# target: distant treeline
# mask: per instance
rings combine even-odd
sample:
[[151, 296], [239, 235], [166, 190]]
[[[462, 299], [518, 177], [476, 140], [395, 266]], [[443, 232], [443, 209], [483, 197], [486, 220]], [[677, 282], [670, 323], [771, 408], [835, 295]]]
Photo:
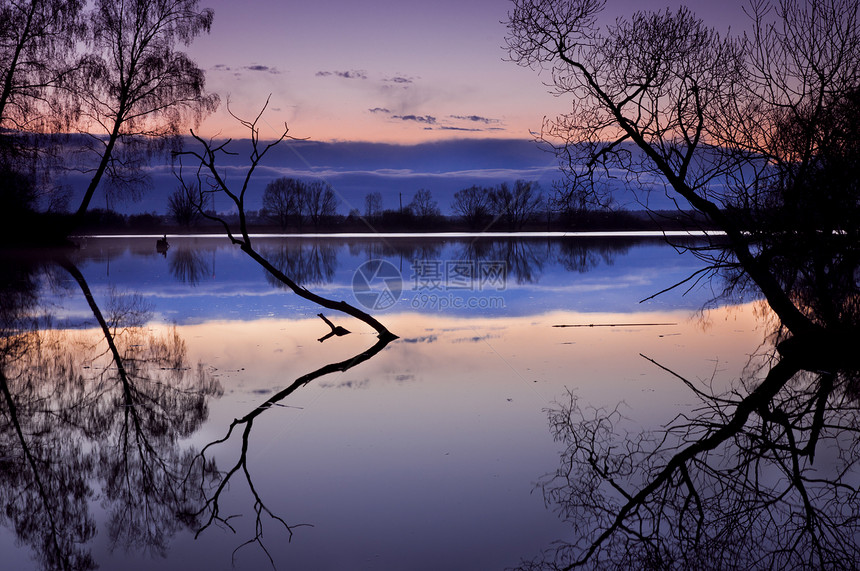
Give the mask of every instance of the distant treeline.
[[[261, 210], [245, 212], [247, 222], [261, 232], [274, 233], [348, 232], [473, 231], [622, 230], [701, 228], [703, 222], [702, 217], [679, 211], [656, 212], [632, 211], [596, 207], [580, 200], [573, 200], [557, 190], [546, 198], [536, 182], [520, 180], [488, 187], [472, 186], [456, 192], [447, 210], [451, 214], [443, 214], [431, 191], [426, 189], [416, 191], [411, 200], [395, 209], [382, 209], [383, 198], [380, 192], [372, 192], [365, 195], [363, 211], [353, 207], [347, 214], [338, 212], [339, 199], [331, 187], [323, 182], [284, 177], [272, 181], [265, 187]], [[119, 214], [93, 211], [89, 227], [134, 228], [153, 228], [168, 227], [178, 230], [202, 230], [216, 225], [206, 217], [215, 212], [200, 212], [193, 191], [179, 189], [170, 197], [167, 215], [162, 217], [154, 214], [127, 217], [124, 224]]]
[[[337, 214], [327, 217], [318, 224], [289, 225], [285, 228], [273, 222], [265, 210], [245, 212], [253, 232], [299, 234], [304, 233], [373, 232], [484, 232], [511, 231], [504, 219], [488, 220], [483, 227], [475, 227], [461, 216], [438, 215], [423, 219], [404, 207], [404, 211], [383, 209], [377, 216], [369, 218], [354, 212], [348, 215]], [[586, 211], [570, 218], [552, 214], [536, 217], [515, 230], [525, 232], [548, 231], [604, 231], [705, 229], [703, 222], [692, 213], [673, 211]], [[127, 215], [102, 209], [90, 209], [80, 227], [82, 233], [147, 233], [151, 234], [172, 233], [220, 233], [223, 228], [218, 224], [199, 218], [189, 225], [180, 225], [169, 215], [150, 213]], [[237, 222], [238, 214], [225, 215], [230, 222]]]

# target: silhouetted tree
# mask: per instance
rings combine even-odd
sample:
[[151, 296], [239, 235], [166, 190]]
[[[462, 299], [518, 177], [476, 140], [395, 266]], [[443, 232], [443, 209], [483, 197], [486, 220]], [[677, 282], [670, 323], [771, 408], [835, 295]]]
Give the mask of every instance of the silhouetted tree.
[[509, 230], [520, 230], [525, 224], [534, 219], [541, 209], [544, 202], [537, 183], [523, 180], [516, 180], [512, 190], [507, 183], [503, 183], [494, 188], [489, 194], [489, 203], [493, 214], [499, 219], [503, 221]]
[[368, 193], [365, 197], [365, 218], [372, 219], [378, 217], [382, 211], [382, 196], [380, 192], [376, 191], [377, 192]]
[[433, 199], [431, 191], [426, 189], [419, 189], [415, 194], [412, 200], [408, 206], [408, 208], [419, 221], [431, 221], [439, 217], [441, 214], [437, 201]]
[[[551, 66], [556, 90], [573, 98], [572, 112], [544, 125], [544, 139], [556, 145], [569, 184], [600, 201], [607, 173], [626, 173], [625, 183], [640, 190], [655, 179], [665, 184], [671, 197], [695, 209], [707, 223], [724, 230], [723, 249], [717, 239], [695, 252], [710, 265], [706, 270], [724, 273], [734, 295], [753, 285], [780, 320], [773, 334], [775, 348], [727, 392], [714, 392], [659, 365], [687, 385], [702, 402], [695, 414], [679, 415], [661, 431], [631, 436], [617, 411], [581, 408], [573, 397], [550, 414], [555, 437], [565, 445], [560, 469], [543, 482], [545, 497], [575, 529], [575, 537], [551, 550], [546, 560], [525, 567], [768, 568], [852, 568], [859, 556], [857, 510], [858, 362], [854, 348], [860, 339], [856, 221], [857, 173], [836, 171], [835, 165], [856, 164], [856, 132], [850, 133], [860, 79], [860, 28], [857, 2], [838, 0], [750, 2], [753, 32], [743, 39], [723, 38], [687, 11], [639, 12], [601, 31], [595, 25], [604, 0], [516, 0], [508, 21], [510, 57], [522, 65]], [[827, 451], [824, 463], [815, 454]]]
[[554, 185], [552, 197], [549, 200], [550, 210], [558, 215], [564, 223], [571, 224], [594, 208], [589, 199], [591, 193], [583, 191], [581, 187], [572, 187], [563, 183]]
[[168, 211], [170, 215], [181, 227], [190, 228], [198, 220], [200, 216], [195, 205], [194, 199], [199, 193], [196, 188], [191, 188], [187, 189], [180, 186], [172, 193], [168, 199]]
[[[344, 301], [336, 301], [314, 293], [300, 285], [292, 278], [275, 266], [255, 248], [248, 229], [247, 216], [244, 205], [250, 181], [259, 164], [270, 150], [289, 137], [287, 124], [279, 137], [264, 145], [260, 142], [258, 124], [268, 104], [268, 99], [259, 114], [251, 121], [232, 116], [249, 130], [252, 149], [251, 162], [246, 171], [239, 188], [234, 190], [224, 179], [217, 166], [218, 158], [231, 153], [227, 149], [231, 140], [218, 144], [204, 140], [192, 131], [192, 136], [202, 148], [198, 151], [185, 151], [178, 153], [179, 169], [176, 175], [182, 185], [189, 189], [195, 181], [199, 192], [197, 207], [203, 216], [219, 224], [223, 229], [230, 241], [256, 262], [266, 271], [297, 295], [325, 308], [345, 313], [362, 321], [373, 328], [381, 339], [390, 340], [397, 338], [383, 324], [367, 313]], [[220, 192], [236, 206], [238, 220], [232, 221], [215, 213], [204, 211], [208, 196]], [[192, 157], [197, 163], [193, 183], [188, 180], [182, 164], [183, 157]]]
[[5, 1], [0, 4], [0, 128], [22, 131], [44, 131], [57, 126], [62, 118], [55, 109], [45, 109], [51, 90], [64, 84], [66, 76], [72, 68], [67, 55], [74, 52], [75, 45], [82, 37], [82, 10], [85, 3], [79, 0], [25, 0], [21, 1]]
[[174, 148], [189, 122], [194, 122], [215, 109], [219, 98], [204, 92], [204, 73], [187, 55], [177, 50], [177, 44], [189, 45], [196, 36], [209, 31], [213, 18], [212, 10], [198, 10], [198, 0], [97, 0], [91, 15], [89, 40], [93, 51], [82, 61], [82, 72], [74, 92], [80, 115], [80, 128], [89, 138], [88, 150], [96, 159], [95, 167], [84, 169], [92, 176], [77, 212], [78, 219], [86, 211], [97, 187], [106, 173], [114, 189], [134, 192], [145, 178], [140, 169], [148, 154]]
[[318, 229], [324, 224], [330, 221], [336, 215], [338, 200], [333, 191], [330, 185], [317, 181], [305, 184], [306, 194], [305, 208], [307, 216], [315, 229]]
[[294, 222], [301, 228], [301, 221], [305, 208], [305, 202], [307, 198], [305, 184], [296, 178], [282, 177], [268, 183], [263, 193], [263, 206], [269, 219], [276, 222], [282, 230], [286, 230], [290, 224]]
[[58, 89], [67, 84], [67, 77], [72, 70], [76, 43], [81, 39], [83, 2], [76, 0], [29, 0], [20, 2], [0, 2], [0, 168], [3, 180], [0, 202], [5, 217], [4, 227], [16, 234], [19, 230], [31, 235], [33, 225], [27, 215], [41, 208], [54, 212], [65, 207], [66, 192], [50, 184], [50, 175], [59, 160], [53, 151], [59, 137], [51, 134], [68, 131], [70, 118], [57, 103]]
[[[573, 98], [572, 112], [544, 124], [542, 139], [556, 148], [570, 187], [596, 194], [609, 173], [626, 173], [625, 184], [639, 189], [655, 180], [666, 184], [673, 197], [699, 212], [708, 225], [725, 231], [734, 259], [712, 257], [709, 251], [698, 252], [715, 266], [738, 263], [767, 297], [771, 306], [789, 330], [810, 333], [810, 321], [790, 299], [787, 286], [769, 271], [769, 259], [758, 256], [747, 235], [749, 213], [769, 211], [776, 204], [799, 205], [790, 193], [812, 191], [808, 184], [794, 184], [818, 169], [823, 141], [828, 140], [835, 118], [860, 86], [860, 31], [856, 1], [842, 0], [781, 1], [775, 9], [769, 2], [754, 0], [748, 10], [753, 20], [753, 34], [741, 39], [720, 36], [683, 7], [675, 12], [639, 12], [600, 32], [595, 25], [604, 0], [514, 0], [508, 20], [508, 49], [511, 59], [522, 65], [552, 69], [555, 92]], [[821, 205], [814, 199], [805, 203], [816, 209]]]
[[491, 190], [472, 185], [474, 186], [456, 192], [452, 201], [451, 208], [455, 215], [459, 215], [471, 230], [486, 229], [487, 224], [489, 223], [491, 210], [490, 195]]
[[37, 206], [37, 195], [35, 177], [31, 172], [21, 172], [11, 157], [5, 155], [0, 149], [0, 206], [0, 224], [5, 228], [15, 228], [20, 220], [34, 212]]

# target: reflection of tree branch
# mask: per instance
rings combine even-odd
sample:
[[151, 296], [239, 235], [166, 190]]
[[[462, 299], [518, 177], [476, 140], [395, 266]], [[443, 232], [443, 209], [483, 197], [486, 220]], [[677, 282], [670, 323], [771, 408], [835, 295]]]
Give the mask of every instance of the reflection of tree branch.
[[[124, 512], [114, 511], [111, 536], [115, 541], [119, 533], [126, 532], [129, 540], [140, 541], [134, 532], [140, 532], [141, 525], [146, 531], [144, 536], [149, 549], [161, 549], [167, 535], [164, 529], [170, 527], [165, 521], [151, 520], [155, 512], [150, 509], [149, 500], [154, 494], [156, 506], [167, 504], [181, 506], [186, 500], [171, 482], [179, 483], [180, 479], [173, 465], [183, 462], [172, 449], [160, 451], [153, 442], [154, 436], [163, 439], [169, 423], [165, 418], [177, 412], [164, 410], [168, 400], [164, 383], [155, 383], [157, 393], [149, 394], [139, 388], [132, 379], [132, 374], [140, 375], [142, 364], [136, 357], [123, 356], [116, 342], [116, 336], [101, 311], [82, 273], [69, 259], [63, 258], [58, 262], [77, 282], [101, 330], [117, 372], [123, 394], [122, 421], [118, 435], [121, 460], [106, 471], [108, 495], [121, 494], [125, 501], [116, 507], [125, 507]], [[202, 384], [201, 393], [193, 391], [183, 394], [183, 399], [175, 404], [184, 404], [183, 417], [203, 419], [203, 415], [191, 414], [200, 394], [217, 393], [220, 388], [207, 382], [203, 375], [198, 375]], [[154, 358], [177, 369], [182, 368], [182, 357], [155, 343], [147, 343], [154, 351]], [[131, 313], [120, 310], [111, 319], [116, 325]], [[146, 502], [146, 509], [140, 510], [141, 492]], [[136, 515], [143, 515], [147, 522], [135, 522]], [[173, 342], [178, 345], [182, 341], [174, 336]], [[182, 391], [178, 387], [166, 390]]]
[[114, 339], [109, 327], [100, 310], [84, 277], [76, 266], [71, 261], [66, 258], [61, 258], [58, 262], [75, 280], [78, 284], [93, 314], [102, 330], [118, 372], [120, 379], [122, 383], [126, 407], [132, 407], [134, 404], [130, 385], [123, 361], [115, 344]]
[[[840, 567], [857, 560], [860, 550], [854, 540], [858, 525], [854, 515], [860, 504], [852, 479], [860, 457], [855, 441], [860, 433], [857, 423], [858, 404], [851, 394], [854, 377], [831, 373], [820, 375], [817, 382], [802, 378], [803, 352], [787, 352], [768, 369], [763, 379], [745, 397], [727, 398], [701, 391], [688, 380], [650, 358], [645, 358], [686, 383], [707, 409], [691, 416], [681, 414], [661, 431], [634, 436], [616, 433], [622, 419], [617, 411], [584, 413], [572, 395], [570, 404], [549, 412], [554, 434], [565, 446], [560, 469], [541, 485], [545, 497], [581, 534], [577, 542], [559, 545], [547, 567], [567, 569], [608, 564], [624, 567], [647, 559], [656, 567], [721, 568], [727, 565], [742, 567]], [[824, 466], [832, 475], [812, 467], [815, 451], [826, 436], [831, 464]]]
[[697, 441], [676, 453], [658, 473], [642, 488], [634, 494], [630, 494], [629, 501], [619, 509], [614, 520], [593, 543], [581, 560], [575, 562], [576, 566], [585, 564], [601, 545], [605, 541], [624, 525], [629, 514], [644, 504], [652, 494], [670, 481], [677, 471], [686, 469], [686, 464], [699, 455], [715, 448], [739, 432], [753, 412], [767, 406], [776, 394], [800, 369], [787, 358], [778, 363], [771, 369], [763, 383], [748, 396], [739, 402], [733, 415], [727, 423], [719, 427], [707, 437]]
[[[72, 550], [70, 545], [61, 546], [59, 539], [58, 526], [56, 517], [60, 511], [52, 500], [53, 495], [48, 493], [40, 475], [42, 468], [31, 451], [19, 421], [17, 408], [8, 386], [8, 381], [1, 365], [0, 367], [0, 388], [8, 409], [9, 418], [13, 425], [20, 445], [34, 478], [42, 506], [42, 510], [48, 519], [49, 525], [48, 533], [50, 544], [50, 551], [46, 553], [50, 567], [58, 567], [64, 569], [92, 569], [97, 568], [90, 554], [76, 553]], [[90, 520], [80, 530], [84, 539], [94, 534], [95, 528]]]
[[292, 384], [275, 394], [243, 417], [232, 421], [225, 436], [206, 445], [191, 464], [186, 480], [190, 479], [196, 465], [200, 467], [202, 475], [211, 463], [205, 456], [208, 450], [229, 440], [237, 427], [244, 425], [240, 455], [236, 463], [224, 473], [222, 480], [200, 510], [186, 516], [195, 519], [207, 513], [205, 522], [200, 525], [195, 535], [197, 537], [212, 525], [218, 523], [224, 525], [235, 532], [229, 521], [232, 516], [222, 516], [220, 512], [220, 498], [233, 476], [241, 469], [254, 499], [254, 511], [256, 515], [254, 537], [241, 544], [234, 552], [249, 544], [256, 543], [263, 549], [274, 567], [274, 561], [262, 541], [263, 531], [262, 516], [263, 512], [282, 524], [291, 538], [295, 527], [306, 526], [311, 524], [289, 524], [269, 510], [253, 484], [252, 477], [247, 465], [247, 456], [251, 431], [255, 419], [301, 387], [320, 377], [337, 372], [344, 372], [370, 359], [380, 352], [393, 340], [380, 336], [372, 347], [346, 360], [328, 364], [296, 379]]
[[[95, 342], [71, 343], [70, 335], [60, 330], [39, 331], [33, 296], [6, 295], [6, 283], [0, 283], [0, 459], [0, 520], [11, 523], [20, 543], [28, 545], [44, 569], [89, 569], [96, 566], [88, 546], [97, 531], [90, 509], [96, 494], [106, 515], [107, 538], [111, 546], [138, 547], [161, 555], [181, 522], [175, 514], [200, 505], [202, 497], [182, 487], [183, 477], [197, 453], [178, 447], [179, 438], [192, 434], [207, 416], [207, 398], [220, 392], [220, 387], [199, 365], [196, 372], [185, 366], [185, 344], [175, 331], [161, 338], [144, 330], [138, 298], [110, 294], [107, 311], [101, 311], [82, 273], [67, 258], [57, 262], [78, 284], [98, 324]], [[209, 481], [216, 476], [214, 470], [203, 474]]]

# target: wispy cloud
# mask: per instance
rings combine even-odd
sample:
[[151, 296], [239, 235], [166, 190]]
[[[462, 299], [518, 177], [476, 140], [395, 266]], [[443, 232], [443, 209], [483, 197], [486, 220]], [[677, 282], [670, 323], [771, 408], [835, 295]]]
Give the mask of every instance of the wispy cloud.
[[363, 70], [349, 70], [347, 71], [318, 71], [315, 75], [319, 77], [326, 77], [333, 76], [342, 78], [347, 79], [367, 79], [367, 72]]
[[401, 75], [397, 75], [383, 80], [386, 82], [401, 84], [411, 84], [415, 81], [411, 78], [405, 77]]
[[488, 118], [476, 115], [450, 115], [449, 117], [453, 119], [472, 122], [479, 123], [488, 124], [486, 125], [499, 123], [500, 121], [496, 119]]
[[397, 120], [421, 124], [425, 130], [433, 130], [433, 129], [464, 132], [479, 132], [504, 131], [501, 120], [477, 115], [447, 115], [441, 122], [436, 116], [428, 114], [421, 115], [415, 114], [396, 114], [386, 107], [381, 106], [368, 109], [370, 113], [384, 117], [389, 120]]
[[242, 69], [249, 71], [256, 72], [260, 72], [274, 74], [279, 74], [281, 73], [277, 68], [264, 65], [256, 64], [252, 64], [254, 65], [244, 66]]
[[392, 115], [391, 118], [394, 119], [399, 119], [405, 121], [411, 121], [428, 124], [429, 125], [436, 125], [436, 117], [428, 115], [420, 116], [409, 114], [411, 115]]
[[212, 66], [211, 71], [216, 72], [229, 72], [236, 77], [242, 77], [243, 72], [249, 72], [276, 75], [280, 75], [282, 72], [276, 67], [260, 64], [252, 64], [238, 67], [234, 67], [224, 64], [217, 64]]

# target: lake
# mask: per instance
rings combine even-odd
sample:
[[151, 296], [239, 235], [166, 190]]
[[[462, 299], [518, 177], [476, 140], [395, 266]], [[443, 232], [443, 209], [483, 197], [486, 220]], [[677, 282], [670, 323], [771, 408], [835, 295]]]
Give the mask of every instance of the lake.
[[[237, 248], [218, 237], [169, 237], [170, 248], [159, 253], [155, 237], [89, 237], [75, 251], [5, 259], [6, 325], [0, 452], [0, 543], [6, 568], [231, 569], [501, 569], [516, 566], [575, 533], [545, 502], [537, 483], [558, 468], [562, 445], [553, 438], [547, 415], [575, 395], [582, 408], [618, 408], [633, 428], [657, 428], [699, 406], [695, 393], [667, 369], [703, 387], [731, 387], [770, 345], [773, 321], [761, 300], [715, 300], [723, 288], [717, 278], [689, 282], [655, 297], [651, 296], [696, 274], [702, 263], [682, 246], [668, 246], [662, 239], [621, 236], [546, 238], [333, 237], [255, 238], [257, 249], [289, 276], [315, 293], [356, 305], [380, 320], [398, 339], [381, 345], [372, 329], [358, 320], [323, 309], [292, 294]], [[325, 337], [339, 325], [351, 333]]]

